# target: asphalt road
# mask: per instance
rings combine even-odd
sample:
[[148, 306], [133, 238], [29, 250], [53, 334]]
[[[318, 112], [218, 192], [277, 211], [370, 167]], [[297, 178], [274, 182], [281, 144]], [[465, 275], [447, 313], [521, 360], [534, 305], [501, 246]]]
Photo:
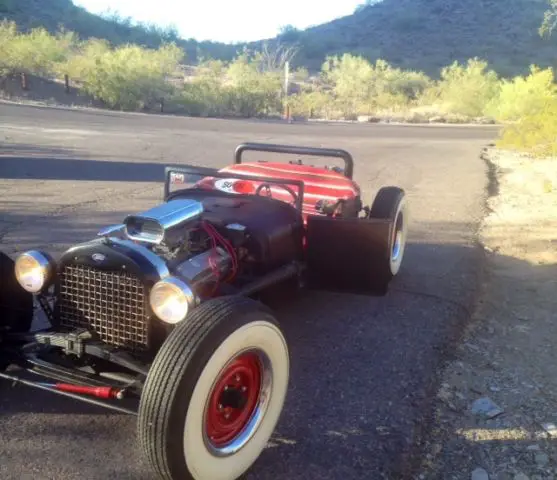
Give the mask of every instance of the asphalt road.
[[[0, 104], [0, 249], [11, 254], [30, 247], [47, 248], [55, 254], [77, 241], [89, 238], [103, 225], [117, 222], [127, 213], [150, 207], [161, 199], [163, 165], [174, 164], [223, 166], [231, 161], [234, 147], [245, 140], [343, 148], [353, 153], [356, 161], [355, 175], [369, 196], [382, 185], [395, 184], [407, 189], [412, 215], [407, 255], [401, 274], [386, 297], [374, 298], [315, 292], [276, 311], [287, 333], [292, 355], [292, 381], [286, 408], [272, 442], [246, 477], [250, 479], [349, 479], [404, 478], [417, 451], [414, 447], [425, 431], [436, 370], [465, 321], [476, 291], [482, 258], [473, 236], [482, 217], [487, 184], [486, 167], [480, 157], [481, 148], [496, 138], [496, 128], [363, 125], [282, 124], [269, 122], [181, 118], [63, 110]], [[0, 479], [150, 479], [135, 447], [135, 418], [110, 413], [50, 394], [0, 382]]]

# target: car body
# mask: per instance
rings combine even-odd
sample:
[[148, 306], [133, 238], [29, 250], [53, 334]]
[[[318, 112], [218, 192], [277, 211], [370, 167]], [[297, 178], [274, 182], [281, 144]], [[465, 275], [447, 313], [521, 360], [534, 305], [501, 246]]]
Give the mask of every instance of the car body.
[[[56, 261], [45, 251], [24, 252], [15, 262], [4, 254], [0, 255], [0, 277], [6, 280], [0, 290], [0, 377], [138, 416], [138, 436], [141, 449], [159, 479], [237, 479], [256, 461], [279, 420], [289, 383], [289, 349], [274, 313], [261, 301], [269, 290], [285, 286], [290, 293], [311, 287], [367, 294], [384, 294], [391, 280], [399, 273], [407, 237], [408, 218], [405, 192], [397, 187], [381, 187], [370, 207], [363, 206], [360, 188], [353, 179], [353, 159], [345, 150], [249, 143], [237, 147], [232, 165], [219, 169], [190, 166], [165, 168], [164, 201], [146, 212], [128, 215], [122, 223], [102, 229], [96, 239], [71, 247]], [[323, 168], [296, 163], [242, 162], [243, 152], [250, 151], [343, 158], [344, 168]], [[32, 332], [33, 302], [39, 303], [50, 325]], [[51, 380], [51, 384], [24, 380], [19, 374], [8, 372], [7, 367], [32, 371]]]

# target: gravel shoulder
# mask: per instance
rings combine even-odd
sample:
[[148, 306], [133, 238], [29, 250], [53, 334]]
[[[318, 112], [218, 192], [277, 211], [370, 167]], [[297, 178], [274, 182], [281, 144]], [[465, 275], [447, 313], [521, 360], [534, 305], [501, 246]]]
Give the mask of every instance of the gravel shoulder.
[[484, 154], [496, 177], [493, 194], [488, 201], [489, 213], [483, 223], [478, 236], [486, 251], [487, 263], [482, 294], [470, 324], [443, 373], [431, 432], [419, 479], [526, 480], [557, 479], [557, 379], [555, 366], [557, 362], [557, 288], [557, 163], [555, 159], [534, 160], [518, 154], [487, 148]]

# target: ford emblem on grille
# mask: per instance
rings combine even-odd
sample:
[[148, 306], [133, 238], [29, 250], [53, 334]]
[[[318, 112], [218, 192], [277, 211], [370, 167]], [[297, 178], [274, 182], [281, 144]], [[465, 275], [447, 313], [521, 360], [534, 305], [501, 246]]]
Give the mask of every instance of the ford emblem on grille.
[[99, 263], [104, 261], [106, 258], [107, 257], [103, 254], [100, 253], [96, 253], [92, 255], [92, 258], [94, 261]]

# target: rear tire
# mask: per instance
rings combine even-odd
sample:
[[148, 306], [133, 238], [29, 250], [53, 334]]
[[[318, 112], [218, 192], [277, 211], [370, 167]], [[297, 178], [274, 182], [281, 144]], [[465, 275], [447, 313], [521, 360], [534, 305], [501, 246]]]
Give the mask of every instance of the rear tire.
[[197, 308], [173, 330], [155, 358], [142, 393], [139, 410], [138, 435], [140, 446], [151, 467], [162, 480], [234, 480], [248, 470], [262, 452], [275, 428], [283, 408], [289, 380], [289, 357], [287, 345], [275, 319], [266, 307], [250, 298], [233, 296], [211, 299]]
[[382, 187], [377, 194], [370, 210], [369, 218], [382, 219], [387, 219], [391, 221], [393, 228], [393, 232], [388, 245], [388, 252], [377, 261], [377, 274], [378, 282], [386, 287], [391, 280], [399, 273], [404, 256], [406, 246], [408, 225], [408, 212], [405, 191], [398, 187], [391, 186], [387, 187]]

